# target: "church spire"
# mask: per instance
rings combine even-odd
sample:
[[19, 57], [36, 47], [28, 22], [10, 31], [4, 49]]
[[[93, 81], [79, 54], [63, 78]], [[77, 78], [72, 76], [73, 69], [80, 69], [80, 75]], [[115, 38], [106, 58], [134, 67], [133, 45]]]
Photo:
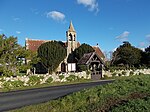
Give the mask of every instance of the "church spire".
[[73, 32], [75, 32], [75, 30], [73, 26], [73, 25], [71, 20], [70, 25], [68, 31]]

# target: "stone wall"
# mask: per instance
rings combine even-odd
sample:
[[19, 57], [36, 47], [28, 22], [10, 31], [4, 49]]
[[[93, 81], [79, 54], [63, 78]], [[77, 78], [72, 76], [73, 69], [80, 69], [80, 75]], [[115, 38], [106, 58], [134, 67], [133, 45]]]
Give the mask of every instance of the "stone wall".
[[[82, 78], [86, 79], [90, 79], [90, 75], [87, 75], [86, 72], [78, 72], [76, 73], [68, 73], [54, 74], [48, 75], [50, 74], [37, 74], [26, 76], [28, 75], [21, 76], [11, 77], [13, 76], [9, 77], [0, 77], [0, 88], [3, 88], [3, 85], [7, 82], [12, 82], [19, 81], [23, 82], [23, 85], [26, 86], [31, 86], [31, 84], [29, 84], [29, 81], [32, 76], [34, 76], [38, 78], [39, 78], [40, 82], [40, 84], [42, 84], [46, 83], [46, 81], [50, 78], [52, 78], [52, 82], [50, 83], [57, 82], [65, 82], [69, 81], [66, 79], [71, 76], [76, 76], [72, 78], [76, 78], [76, 79], [79, 78], [79, 79]], [[37, 85], [35, 84], [37, 83], [33, 84], [33, 85]], [[62, 77], [62, 78], [59, 77], [63, 76]], [[75, 80], [75, 79], [71, 79], [74, 80]]]
[[144, 74], [150, 74], [150, 69], [138, 69], [134, 70], [130, 69], [131, 70], [114, 70], [113, 72], [109, 70], [110, 71], [103, 71], [103, 78], [105, 74], [106, 75], [109, 77], [122, 75], [121, 76], [137, 75]]

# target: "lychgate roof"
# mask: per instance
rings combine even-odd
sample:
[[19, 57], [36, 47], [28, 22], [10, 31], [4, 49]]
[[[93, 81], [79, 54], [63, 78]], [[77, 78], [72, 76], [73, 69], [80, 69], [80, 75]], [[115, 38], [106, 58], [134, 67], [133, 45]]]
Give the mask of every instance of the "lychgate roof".
[[78, 64], [84, 65], [88, 65], [93, 57], [94, 56], [96, 55], [97, 57], [100, 61], [100, 62], [104, 64], [103, 59], [102, 61], [101, 56], [100, 58], [96, 52], [92, 52], [90, 53], [85, 53], [82, 58], [78, 61]]

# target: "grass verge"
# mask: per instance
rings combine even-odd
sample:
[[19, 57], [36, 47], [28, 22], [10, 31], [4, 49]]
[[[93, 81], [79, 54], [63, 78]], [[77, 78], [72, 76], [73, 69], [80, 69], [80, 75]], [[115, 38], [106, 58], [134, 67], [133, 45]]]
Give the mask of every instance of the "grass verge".
[[[29, 111], [32, 112], [102, 112], [100, 111], [105, 112], [111, 111], [118, 112], [124, 111], [129, 112], [133, 111], [134, 112], [140, 112], [144, 111], [145, 112], [149, 112], [150, 105], [150, 82], [149, 84], [150, 79], [150, 75], [139, 75], [141, 76], [122, 77], [119, 79], [115, 79], [117, 80], [113, 83], [108, 84], [103, 86], [99, 86], [77, 92], [59, 99], [57, 100], [53, 100], [46, 103], [35, 105], [28, 106], [11, 112], [27, 112]], [[139, 108], [136, 107], [140, 106], [139, 107]]]

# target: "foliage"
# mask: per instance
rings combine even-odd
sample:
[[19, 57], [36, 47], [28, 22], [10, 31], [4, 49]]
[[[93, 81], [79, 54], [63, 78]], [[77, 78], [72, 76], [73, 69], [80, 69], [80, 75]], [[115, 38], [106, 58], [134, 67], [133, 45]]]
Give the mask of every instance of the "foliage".
[[78, 72], [79, 71], [87, 71], [88, 69], [86, 65], [77, 65]]
[[50, 76], [46, 81], [46, 83], [51, 83], [53, 80], [52, 76], [51, 78]]
[[149, 103], [150, 85], [149, 81], [150, 79], [150, 75], [140, 75], [136, 76], [128, 77], [123, 77], [119, 79], [118, 79], [114, 82], [106, 85], [94, 87], [92, 88], [83, 90], [64, 97], [57, 100], [54, 100], [43, 104], [33, 105], [35, 106], [30, 106], [17, 110], [17, 112], [24, 112], [28, 111], [33, 112], [37, 111], [40, 112], [49, 112], [47, 111], [56, 112], [60, 112], [60, 110], [63, 112], [95, 112], [99, 111], [104, 112], [113, 111], [117, 112], [128, 111], [128, 110], [133, 111], [139, 110], [146, 111], [149, 109]]
[[114, 77], [118, 74], [115, 72], [113, 74], [112, 72], [112, 77]]
[[131, 70], [129, 74], [130, 76], [134, 75], [134, 72], [132, 71]]
[[85, 53], [95, 52], [94, 51], [94, 50], [90, 45], [83, 43], [81, 46], [76, 49], [75, 50], [74, 52], [75, 56], [78, 60], [82, 58]]
[[30, 76], [29, 79], [28, 83], [29, 85], [33, 85], [40, 84], [40, 77], [34, 76]]
[[59, 75], [59, 79], [62, 80], [64, 77], [64, 75]]
[[8, 90], [19, 87], [23, 87], [24, 85], [23, 84], [25, 83], [19, 80], [17, 81], [8, 81], [3, 83], [3, 89]]
[[126, 76], [124, 75], [126, 75], [126, 71], [122, 71], [122, 75]]
[[113, 58], [111, 63], [113, 64], [111, 65], [126, 65], [126, 67], [137, 66], [139, 66], [141, 61], [141, 59], [142, 55], [141, 57], [142, 51], [140, 49], [133, 47], [135, 46], [130, 46], [132, 45], [128, 42], [124, 42], [123, 45], [120, 45], [113, 54]]
[[54, 41], [49, 41], [51, 42], [47, 42], [41, 45], [38, 49], [38, 58], [39, 56], [41, 63], [44, 65], [45, 69], [46, 67], [49, 73], [53, 72], [58, 68], [59, 64], [63, 61], [66, 56], [66, 49], [60, 44], [58, 43], [60, 42]]
[[70, 75], [69, 77], [66, 77], [66, 80], [69, 82], [74, 81], [80, 79], [78, 77], [74, 75]]
[[145, 47], [145, 52], [142, 53], [142, 64], [147, 65], [145, 66], [150, 67], [150, 46], [146, 48]]
[[22, 87], [23, 87], [24, 82], [20, 81], [20, 80], [16, 81], [12, 81], [11, 84], [13, 87], [13, 88]]
[[17, 37], [15, 37], [11, 36], [7, 38], [5, 35], [0, 35], [0, 64], [1, 64], [0, 68], [0, 72], [4, 73], [3, 74], [3, 75], [8, 76], [16, 76], [20, 71], [24, 71], [30, 68], [31, 66], [25, 63], [25, 58], [31, 57], [30, 56], [32, 53], [25, 49], [25, 47], [20, 46], [17, 42]]

